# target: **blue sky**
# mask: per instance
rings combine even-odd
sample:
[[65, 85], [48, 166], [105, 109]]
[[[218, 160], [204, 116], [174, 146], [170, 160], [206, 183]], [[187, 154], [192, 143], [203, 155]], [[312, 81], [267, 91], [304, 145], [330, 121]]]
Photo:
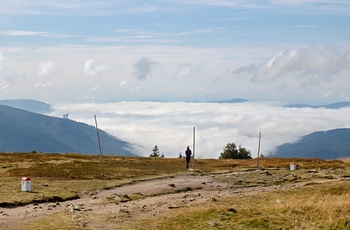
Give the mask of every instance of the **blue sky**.
[[278, 1], [206, 0], [148, 0], [121, 1], [115, 0], [63, 0], [55, 2], [46, 0], [12, 0], [0, 4], [0, 97], [5, 99], [16, 98], [29, 98], [49, 102], [107, 102], [129, 100], [165, 100], [169, 101], [214, 100], [237, 98], [245, 98], [250, 100], [279, 101], [320, 104], [341, 101], [350, 101], [348, 89], [350, 78], [350, 2], [346, 0], [282, 0]]

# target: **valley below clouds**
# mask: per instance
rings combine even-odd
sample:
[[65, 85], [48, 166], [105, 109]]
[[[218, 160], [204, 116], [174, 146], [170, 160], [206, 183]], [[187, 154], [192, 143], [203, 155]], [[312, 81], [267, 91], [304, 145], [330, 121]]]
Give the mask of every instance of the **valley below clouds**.
[[[338, 109], [312, 108], [285, 108], [282, 103], [276, 102], [214, 103], [176, 102], [116, 102], [114, 103], [55, 104], [51, 105], [55, 111], [49, 115], [60, 117], [64, 114], [69, 113], [69, 119], [95, 126], [94, 116], [96, 114], [99, 128], [118, 138], [135, 145], [135, 152], [141, 156], [150, 156], [153, 147], [157, 145], [161, 153], [164, 153], [165, 157], [178, 157], [180, 152], [183, 154], [186, 146], [193, 147], [193, 127], [195, 127], [195, 158], [218, 158], [226, 144], [233, 142], [252, 151], [253, 158], [257, 155], [259, 132], [262, 133], [260, 152], [266, 156], [271, 156], [278, 145], [297, 141], [299, 137], [306, 135], [315, 131], [324, 131], [337, 128], [350, 128], [350, 119], [348, 115], [350, 111], [350, 107]], [[310, 158], [312, 150], [310, 145]]]

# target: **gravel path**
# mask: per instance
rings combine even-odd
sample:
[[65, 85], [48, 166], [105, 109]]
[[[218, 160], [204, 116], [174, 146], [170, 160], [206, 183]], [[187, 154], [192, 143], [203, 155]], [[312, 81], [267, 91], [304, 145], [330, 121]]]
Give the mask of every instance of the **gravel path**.
[[168, 215], [172, 210], [195, 204], [202, 203], [234, 195], [254, 193], [286, 187], [290, 187], [301, 186], [304, 182], [296, 181], [283, 186], [277, 185], [268, 186], [261, 184], [261, 186], [233, 186], [238, 183], [231, 178], [243, 178], [249, 174], [261, 180], [262, 177], [267, 178], [271, 177], [270, 173], [244, 172], [241, 173], [230, 173], [217, 175], [187, 174], [135, 182], [106, 190], [93, 191], [87, 194], [80, 194], [80, 198], [75, 200], [55, 203], [32, 204], [18, 207], [0, 208], [0, 223], [1, 229], [15, 229], [18, 224], [37, 220], [56, 213], [62, 212], [70, 214], [74, 223], [78, 229], [116, 229], [119, 223], [136, 222], [145, 219], [153, 218], [159, 216]]

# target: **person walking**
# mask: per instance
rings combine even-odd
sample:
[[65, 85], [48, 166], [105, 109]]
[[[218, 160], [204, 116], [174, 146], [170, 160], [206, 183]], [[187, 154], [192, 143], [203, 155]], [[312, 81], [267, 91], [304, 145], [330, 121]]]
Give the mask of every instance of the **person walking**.
[[189, 167], [189, 164], [191, 157], [192, 152], [191, 151], [188, 145], [187, 148], [185, 152], [186, 156], [186, 169], [190, 168]]

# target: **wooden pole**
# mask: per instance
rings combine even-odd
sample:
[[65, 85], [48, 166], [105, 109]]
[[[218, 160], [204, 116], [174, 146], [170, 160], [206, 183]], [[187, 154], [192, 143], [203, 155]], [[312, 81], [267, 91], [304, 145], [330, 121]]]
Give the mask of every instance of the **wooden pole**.
[[194, 170], [195, 162], [195, 127], [193, 127], [193, 167], [192, 167]]
[[315, 161], [315, 137], [316, 133], [315, 135], [315, 129], [312, 135], [313, 135], [313, 139], [312, 143], [313, 141], [312, 146], [312, 160], [314, 165]]
[[260, 152], [261, 138], [261, 132], [259, 132], [259, 139], [258, 150], [256, 164], [257, 169], [259, 166], [259, 158]]
[[100, 158], [100, 159], [101, 175], [104, 176], [104, 171], [102, 157], [102, 152], [101, 148], [100, 139], [98, 128], [96, 115], [94, 115], [96, 128], [97, 135], [98, 139], [98, 143]]

